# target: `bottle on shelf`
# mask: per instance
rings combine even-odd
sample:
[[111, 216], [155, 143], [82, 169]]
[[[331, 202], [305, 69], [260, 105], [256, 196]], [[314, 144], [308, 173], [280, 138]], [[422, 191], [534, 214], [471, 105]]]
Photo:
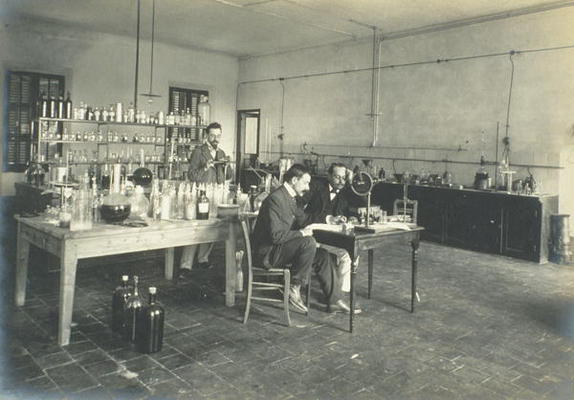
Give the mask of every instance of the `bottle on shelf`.
[[64, 119], [62, 118], [66, 118], [65, 115], [65, 102], [63, 94], [63, 92], [59, 94], [57, 105], [57, 118]]
[[198, 220], [207, 220], [209, 217], [210, 202], [205, 190], [201, 190], [200, 195], [197, 200], [197, 211], [196, 215]]
[[45, 93], [46, 92], [41, 92], [40, 96], [38, 100], [38, 115], [41, 117], [48, 117], [49, 105], [48, 99]]
[[113, 332], [123, 333], [125, 329], [125, 317], [127, 302], [131, 292], [131, 288], [128, 286], [128, 282], [129, 278], [128, 275], [122, 275], [121, 284], [114, 290], [112, 298], [112, 311], [111, 328]]
[[58, 117], [57, 112], [57, 100], [55, 96], [53, 95], [49, 97], [48, 104], [48, 114], [47, 116], [51, 118], [56, 118]]
[[73, 109], [72, 102], [70, 97], [70, 93], [68, 90], [67, 95], [64, 105], [64, 114], [63, 118], [72, 119], [73, 117]]
[[149, 305], [143, 308], [141, 315], [138, 321], [136, 344], [136, 350], [142, 353], [148, 354], [157, 352], [162, 350], [165, 313], [163, 308], [156, 302], [157, 291], [156, 287], [149, 287]]
[[210, 105], [208, 101], [208, 96], [202, 95], [200, 97], [200, 103], [199, 101], [198, 106], [199, 124], [202, 125], [208, 125], [210, 120]]
[[137, 328], [138, 321], [141, 316], [141, 312], [143, 307], [143, 302], [140, 296], [138, 287], [139, 277], [134, 275], [133, 282], [134, 280], [133, 291], [127, 299], [125, 309], [124, 318], [125, 322], [123, 334], [124, 338], [132, 343], [136, 341], [137, 337]]

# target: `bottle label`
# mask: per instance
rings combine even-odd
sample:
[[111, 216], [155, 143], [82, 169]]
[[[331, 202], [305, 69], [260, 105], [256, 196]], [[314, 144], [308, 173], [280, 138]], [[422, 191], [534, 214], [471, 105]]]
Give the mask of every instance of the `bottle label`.
[[209, 203], [205, 202], [206, 203], [198, 203], [198, 211], [201, 213], [208, 213], [209, 211]]

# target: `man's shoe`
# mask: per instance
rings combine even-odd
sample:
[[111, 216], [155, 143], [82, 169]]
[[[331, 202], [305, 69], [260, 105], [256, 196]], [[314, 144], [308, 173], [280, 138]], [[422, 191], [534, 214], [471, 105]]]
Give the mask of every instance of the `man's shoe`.
[[214, 265], [208, 262], [201, 262], [199, 263], [198, 264], [198, 268], [206, 270], [207, 269], [211, 269], [213, 266]]
[[300, 294], [300, 290], [299, 286], [293, 287], [295, 286], [291, 286], [290, 288], [289, 295], [289, 300], [291, 305], [297, 310], [303, 313], [307, 313], [309, 311], [308, 310], [301, 298]]
[[[350, 314], [351, 310], [349, 306], [342, 300], [338, 300], [335, 304], [331, 304], [327, 306], [327, 312], [332, 313], [341, 313]], [[355, 308], [354, 313], [355, 314], [359, 314], [363, 311], [359, 308]]]
[[178, 276], [179, 279], [187, 279], [190, 277], [192, 270], [189, 268], [180, 268]]

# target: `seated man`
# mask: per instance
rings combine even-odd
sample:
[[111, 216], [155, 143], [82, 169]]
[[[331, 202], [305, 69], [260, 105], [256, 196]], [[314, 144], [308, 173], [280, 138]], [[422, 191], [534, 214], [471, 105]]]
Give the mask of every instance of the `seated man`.
[[337, 274], [331, 258], [325, 250], [318, 248], [310, 229], [302, 228], [306, 218], [302, 210], [297, 205], [295, 197], [302, 195], [309, 190], [310, 174], [304, 165], [295, 164], [285, 173], [284, 184], [275, 190], [263, 201], [254, 229], [252, 239], [253, 252], [256, 263], [268, 268], [291, 265], [292, 277], [290, 289], [290, 302], [298, 311], [307, 312], [307, 308], [301, 299], [300, 288], [306, 281], [312, 267], [316, 273], [327, 302], [327, 310], [332, 312], [349, 310], [348, 306], [340, 299], [340, 287]]
[[[306, 223], [327, 223], [331, 216], [342, 216], [349, 217], [355, 214], [354, 208], [356, 201], [355, 196], [349, 186], [345, 184], [347, 177], [347, 169], [345, 165], [341, 163], [332, 163], [328, 170], [327, 182], [316, 178], [311, 183], [311, 189], [304, 199], [305, 204], [304, 211], [306, 215]], [[352, 260], [346, 250], [331, 246], [321, 244], [320, 247], [329, 252], [336, 260], [341, 288], [343, 292], [350, 292], [350, 277]], [[362, 312], [358, 308], [355, 313]]]

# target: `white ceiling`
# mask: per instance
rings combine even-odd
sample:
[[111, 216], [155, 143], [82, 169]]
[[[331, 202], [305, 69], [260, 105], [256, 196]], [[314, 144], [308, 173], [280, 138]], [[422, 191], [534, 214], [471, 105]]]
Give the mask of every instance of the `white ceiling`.
[[[422, 29], [468, 23], [510, 15], [574, 5], [574, 1], [538, 0], [156, 0], [156, 40], [197, 48], [213, 50], [239, 56], [267, 54], [300, 48], [369, 37], [375, 26], [385, 36]], [[9, 19], [21, 16], [103, 32], [135, 36], [137, 0], [0, 0], [0, 14]], [[151, 31], [151, 18], [152, 0], [141, 0], [142, 37], [148, 38]]]

